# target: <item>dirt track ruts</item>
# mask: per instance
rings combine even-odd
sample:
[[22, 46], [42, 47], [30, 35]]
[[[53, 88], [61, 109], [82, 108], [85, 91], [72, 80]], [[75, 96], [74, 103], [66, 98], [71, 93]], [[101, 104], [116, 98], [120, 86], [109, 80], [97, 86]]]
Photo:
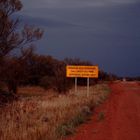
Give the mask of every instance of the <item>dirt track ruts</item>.
[[[73, 136], [66, 138], [66, 140], [140, 140], [140, 85], [136, 82], [121, 82], [117, 83], [114, 83], [110, 85], [110, 86], [112, 90], [111, 94], [108, 100], [106, 100], [104, 104], [97, 108], [93, 114], [90, 121], [85, 124], [81, 125], [77, 130], [77, 133]], [[105, 115], [104, 119], [99, 120], [99, 115], [101, 113]]]

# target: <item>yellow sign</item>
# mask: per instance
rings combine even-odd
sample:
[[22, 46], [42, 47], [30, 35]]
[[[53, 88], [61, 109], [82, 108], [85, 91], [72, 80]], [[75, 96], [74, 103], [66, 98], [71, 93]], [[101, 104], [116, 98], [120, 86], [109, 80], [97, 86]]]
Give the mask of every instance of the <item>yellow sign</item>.
[[99, 69], [98, 66], [77, 66], [71, 65], [70, 67], [70, 65], [66, 67], [66, 76], [69, 77], [76, 77], [91, 78], [98, 78]]

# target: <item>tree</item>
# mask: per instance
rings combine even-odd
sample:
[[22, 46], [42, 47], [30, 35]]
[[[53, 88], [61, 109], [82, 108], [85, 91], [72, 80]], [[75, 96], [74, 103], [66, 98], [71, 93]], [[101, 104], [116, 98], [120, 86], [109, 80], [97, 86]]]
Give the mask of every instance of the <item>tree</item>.
[[14, 49], [18, 48], [22, 48], [34, 41], [35, 41], [41, 38], [43, 34], [43, 31], [39, 28], [34, 28], [36, 27], [25, 25], [20, 31], [19, 25], [20, 27], [20, 22], [19, 18], [13, 18], [13, 16], [14, 14], [22, 9], [22, 2], [21, 4], [20, 0], [0, 0], [0, 58], [8, 54], [9, 53]]
[[73, 85], [73, 80], [69, 78], [66, 77], [66, 65], [63, 61], [59, 61], [48, 57], [44, 57], [44, 63], [46, 60], [48, 67], [44, 68], [43, 65], [46, 66], [42, 63], [43, 70], [44, 69], [45, 69], [45, 73], [44, 74], [46, 75], [42, 75], [40, 81], [40, 86], [44, 87], [46, 89], [50, 89], [50, 88], [56, 91], [60, 94], [65, 94]]
[[1, 76], [2, 81], [6, 84], [8, 89], [9, 93], [14, 94], [18, 93], [17, 92], [17, 87], [22, 80], [24, 80], [27, 75], [26, 71], [26, 67], [25, 62], [23, 59], [21, 59], [14, 57], [16, 58], [7, 58], [4, 60], [6, 64], [6, 65], [2, 67], [2, 72], [3, 74]]
[[[22, 9], [23, 6], [20, 0], [0, 0], [0, 78], [2, 74], [2, 76], [5, 81], [6, 74], [4, 73], [6, 73], [12, 78], [8, 80], [12, 81], [10, 83], [14, 84], [13, 88], [10, 87], [12, 92], [16, 92], [15, 87], [17, 87], [17, 82], [14, 82], [13, 76], [11, 75], [15, 74], [11, 71], [12, 72], [8, 72], [9, 69], [8, 68], [6, 72], [3, 72], [3, 70], [6, 65], [7, 68], [5, 61], [2, 61], [6, 56], [16, 49], [22, 50], [20, 51], [23, 52], [24, 48], [27, 47], [29, 48], [32, 44], [31, 43], [37, 40], [41, 39], [41, 38], [43, 34], [43, 30], [39, 28], [33, 27], [35, 26], [24, 25], [22, 29], [21, 26], [19, 18], [15, 18], [14, 14]], [[20, 65], [21, 61], [12, 60], [7, 62], [9, 63], [7, 64], [9, 67], [13, 65], [19, 69], [21, 69], [22, 65]], [[24, 52], [29, 52], [27, 51], [26, 51]], [[19, 60], [22, 58], [18, 57], [20, 58]], [[16, 70], [18, 71], [17, 68]], [[10, 85], [9, 83], [8, 85]], [[8, 84], [8, 81], [7, 82]]]

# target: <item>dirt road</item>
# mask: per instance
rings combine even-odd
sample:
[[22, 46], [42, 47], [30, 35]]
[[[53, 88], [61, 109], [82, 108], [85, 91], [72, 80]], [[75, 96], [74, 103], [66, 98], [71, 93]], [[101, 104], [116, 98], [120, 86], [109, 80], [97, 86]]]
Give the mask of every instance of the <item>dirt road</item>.
[[115, 83], [110, 85], [112, 92], [110, 98], [102, 105], [96, 109], [94, 114], [90, 121], [86, 124], [84, 124], [78, 128], [77, 132], [75, 135], [68, 138], [65, 140], [140, 140], [140, 85], [137, 84], [139, 83], [133, 82], [121, 82], [119, 83]]

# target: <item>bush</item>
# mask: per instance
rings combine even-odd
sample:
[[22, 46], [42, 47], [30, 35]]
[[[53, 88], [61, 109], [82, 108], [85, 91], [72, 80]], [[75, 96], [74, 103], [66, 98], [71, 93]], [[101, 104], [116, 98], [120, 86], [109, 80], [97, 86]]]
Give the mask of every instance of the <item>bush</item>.
[[53, 87], [54, 79], [54, 77], [50, 76], [46, 76], [44, 77], [43, 77], [40, 81], [39, 85], [45, 89], [47, 89], [47, 90]]
[[39, 85], [44, 88], [46, 89], [50, 89], [51, 88], [59, 93], [64, 93], [64, 94], [71, 88], [73, 84], [72, 79], [70, 79], [66, 78], [66, 73], [65, 69], [66, 65], [65, 67], [64, 63], [56, 63], [54, 67], [53, 66], [52, 70], [54, 74], [55, 75], [51, 76], [47, 75], [42, 78], [41, 79]]

